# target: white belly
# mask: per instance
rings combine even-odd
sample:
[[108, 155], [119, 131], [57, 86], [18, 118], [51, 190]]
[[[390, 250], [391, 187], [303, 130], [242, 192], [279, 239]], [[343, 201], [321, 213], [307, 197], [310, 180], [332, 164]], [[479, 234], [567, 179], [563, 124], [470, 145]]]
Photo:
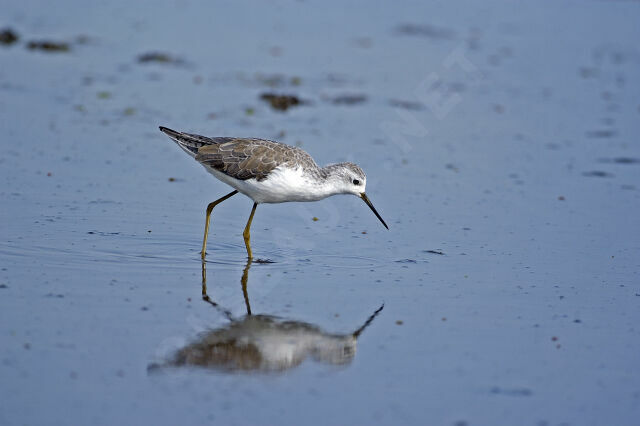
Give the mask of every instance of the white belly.
[[308, 176], [304, 174], [302, 168], [292, 169], [279, 167], [270, 172], [267, 178], [261, 181], [257, 181], [256, 179], [238, 180], [212, 168], [205, 166], [208, 171], [221, 181], [231, 186], [252, 199], [257, 203], [278, 203], [294, 201], [302, 202], [309, 201], [316, 201], [325, 198], [331, 194], [326, 191], [325, 185], [312, 181]]

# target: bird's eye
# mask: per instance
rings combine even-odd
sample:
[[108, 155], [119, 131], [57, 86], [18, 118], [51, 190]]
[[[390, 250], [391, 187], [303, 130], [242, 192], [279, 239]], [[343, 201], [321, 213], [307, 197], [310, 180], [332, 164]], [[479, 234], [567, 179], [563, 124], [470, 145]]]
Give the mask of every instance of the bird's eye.
[[354, 185], [359, 185], [360, 183], [361, 182], [357, 179], [354, 179], [353, 182]]

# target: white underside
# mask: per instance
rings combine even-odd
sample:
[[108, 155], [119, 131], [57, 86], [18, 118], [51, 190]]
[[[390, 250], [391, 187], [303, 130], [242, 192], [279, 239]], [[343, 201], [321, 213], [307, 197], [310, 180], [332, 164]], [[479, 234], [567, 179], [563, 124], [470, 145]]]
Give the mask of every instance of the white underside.
[[278, 203], [294, 201], [303, 202], [321, 200], [333, 194], [326, 184], [320, 184], [311, 180], [303, 172], [302, 168], [291, 169], [279, 167], [270, 172], [267, 178], [261, 181], [257, 181], [256, 179], [238, 180], [227, 175], [210, 167], [204, 166], [208, 171], [221, 181], [231, 186], [252, 199], [257, 203]]

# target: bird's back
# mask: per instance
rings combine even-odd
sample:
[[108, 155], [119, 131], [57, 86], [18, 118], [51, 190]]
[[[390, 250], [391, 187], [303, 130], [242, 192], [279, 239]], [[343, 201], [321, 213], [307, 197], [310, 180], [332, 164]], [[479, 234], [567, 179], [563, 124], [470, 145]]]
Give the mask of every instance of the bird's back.
[[253, 138], [209, 137], [188, 133], [175, 131], [161, 126], [160, 130], [166, 134], [173, 140], [186, 152], [207, 168], [211, 168], [226, 175], [239, 180], [246, 180], [254, 178], [259, 181], [265, 179], [269, 173], [279, 166], [295, 168], [302, 167], [311, 173], [320, 170], [311, 156], [301, 149], [278, 142]]

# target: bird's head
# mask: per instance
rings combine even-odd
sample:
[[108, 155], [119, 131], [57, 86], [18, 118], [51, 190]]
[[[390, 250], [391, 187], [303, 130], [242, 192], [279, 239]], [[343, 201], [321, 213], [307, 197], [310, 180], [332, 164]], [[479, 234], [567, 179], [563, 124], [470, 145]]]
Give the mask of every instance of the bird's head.
[[384, 226], [388, 229], [388, 227], [375, 208], [365, 193], [366, 185], [366, 176], [363, 170], [357, 164], [347, 162], [327, 166], [328, 171], [333, 184], [339, 193], [355, 195], [363, 200], [367, 204]]

